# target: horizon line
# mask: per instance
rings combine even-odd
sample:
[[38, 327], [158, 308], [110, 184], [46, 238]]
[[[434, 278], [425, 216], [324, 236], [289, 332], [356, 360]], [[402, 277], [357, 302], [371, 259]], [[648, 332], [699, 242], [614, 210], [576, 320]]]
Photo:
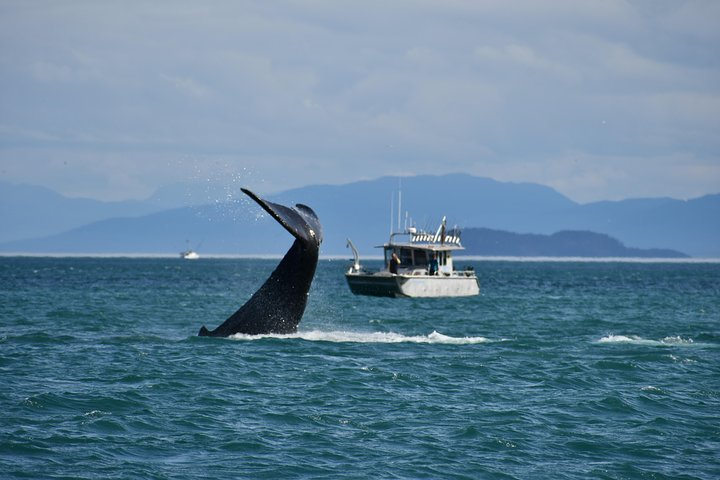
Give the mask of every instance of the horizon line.
[[[570, 263], [574, 262], [589, 263], [668, 263], [681, 264], [685, 263], [698, 264], [703, 263], [716, 264], [720, 263], [720, 257], [674, 257], [670, 258], [658, 257], [592, 257], [570, 256], [502, 256], [454, 255], [455, 260], [474, 261], [498, 261], [505, 262]], [[0, 258], [95, 258], [99, 259], [110, 258], [149, 259], [176, 259], [184, 263], [207, 259], [241, 259], [278, 260], [283, 258], [284, 254], [212, 254], [202, 255], [200, 259], [188, 260], [181, 258], [178, 254], [162, 253], [132, 253], [126, 252], [104, 253], [82, 253], [22, 252], [0, 252]], [[319, 259], [327, 261], [338, 261], [342, 260], [352, 262], [352, 259], [345, 255], [320, 255]], [[364, 260], [373, 261], [383, 261], [383, 256], [374, 255], [363, 257]]]

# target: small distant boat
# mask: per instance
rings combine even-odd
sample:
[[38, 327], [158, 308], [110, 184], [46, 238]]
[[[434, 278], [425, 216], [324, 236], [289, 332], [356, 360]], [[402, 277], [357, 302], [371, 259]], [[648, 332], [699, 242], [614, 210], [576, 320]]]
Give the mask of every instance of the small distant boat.
[[180, 253], [180, 257], [187, 260], [195, 260], [200, 258], [199, 254], [196, 252], [192, 250], [187, 250]]
[[400, 233], [391, 233], [388, 243], [378, 247], [384, 250], [384, 268], [374, 272], [368, 271], [360, 265], [359, 253], [349, 238], [348, 246], [352, 249], [354, 260], [345, 276], [352, 293], [359, 295], [394, 297], [456, 297], [479, 295], [479, 284], [477, 276], [473, 268], [469, 267], [461, 271], [455, 270], [452, 253], [464, 249], [461, 244], [459, 229], [446, 232], [446, 218], [442, 222], [435, 234], [423, 232], [411, 227]]
[[187, 247], [185, 251], [180, 252], [180, 256], [182, 259], [191, 260], [196, 260], [200, 258], [200, 257], [196, 250], [199, 246], [195, 249], [191, 249], [189, 243], [189, 241], [187, 241]]

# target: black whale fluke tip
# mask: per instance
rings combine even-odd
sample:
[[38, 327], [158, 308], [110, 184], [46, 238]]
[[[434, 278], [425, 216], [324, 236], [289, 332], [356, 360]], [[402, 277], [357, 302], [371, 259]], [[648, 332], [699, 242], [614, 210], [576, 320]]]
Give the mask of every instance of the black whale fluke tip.
[[259, 196], [247, 188], [241, 187], [241, 191], [252, 198], [257, 201], [261, 201], [260, 200]]

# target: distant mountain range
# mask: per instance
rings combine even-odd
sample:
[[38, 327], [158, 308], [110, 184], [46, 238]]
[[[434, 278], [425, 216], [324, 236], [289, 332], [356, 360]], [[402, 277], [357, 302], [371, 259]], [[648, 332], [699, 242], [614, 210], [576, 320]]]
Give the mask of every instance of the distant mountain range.
[[[397, 206], [402, 203], [401, 225], [414, 225], [434, 232], [443, 216], [447, 216], [449, 225], [463, 227], [463, 243], [471, 255], [630, 256], [669, 256], [720, 257], [720, 195], [710, 195], [686, 201], [667, 198], [636, 199], [578, 204], [548, 187], [527, 183], [511, 183], [461, 174], [441, 176], [388, 177], [336, 186], [324, 185], [309, 186], [266, 196], [269, 200], [287, 204], [302, 203], [312, 206], [323, 223], [325, 240], [321, 252], [326, 255], [347, 255], [346, 238], [350, 237], [364, 255], [381, 253], [373, 247], [387, 241], [391, 222], [397, 224]], [[237, 192], [216, 191], [195, 185], [177, 185], [163, 189], [147, 200], [134, 202], [100, 202], [92, 200], [66, 198], [46, 189], [0, 183], [0, 252], [87, 253], [175, 253], [189, 246], [198, 248], [201, 254], [281, 254], [292, 244], [292, 238], [256, 205]]]
[[682, 258], [688, 256], [675, 250], [654, 248], [644, 249], [627, 247], [619, 241], [607, 235], [592, 232], [576, 231], [560, 231], [551, 235], [533, 234], [520, 234], [481, 228], [473, 228], [464, 230], [462, 237], [466, 249], [463, 253], [467, 255], [490, 256], [551, 257], [623, 257], [646, 258]]
[[107, 202], [83, 198], [69, 198], [44, 187], [14, 184], [0, 181], [0, 243], [10, 241], [42, 237], [64, 232], [97, 221], [120, 217], [136, 217], [178, 207], [213, 203], [223, 198], [224, 194], [222, 187], [199, 184], [176, 184], [159, 189], [150, 198], [140, 201], [129, 201]]

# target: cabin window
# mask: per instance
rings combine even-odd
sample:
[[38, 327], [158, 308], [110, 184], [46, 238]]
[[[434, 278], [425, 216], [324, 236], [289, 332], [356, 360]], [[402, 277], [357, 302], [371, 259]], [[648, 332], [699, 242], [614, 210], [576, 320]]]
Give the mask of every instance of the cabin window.
[[426, 267], [429, 261], [427, 252], [420, 250], [414, 250], [414, 266], [421, 267]]
[[412, 250], [404, 248], [401, 248], [400, 251], [399, 255], [401, 262], [402, 265], [408, 266], [413, 264], [412, 251]]
[[397, 254], [401, 262], [401, 266], [406, 267], [413, 265], [413, 259], [412, 250], [404, 248], [399, 248], [393, 249], [388, 247], [385, 251], [385, 265], [388, 266], [392, 257], [393, 252]]

